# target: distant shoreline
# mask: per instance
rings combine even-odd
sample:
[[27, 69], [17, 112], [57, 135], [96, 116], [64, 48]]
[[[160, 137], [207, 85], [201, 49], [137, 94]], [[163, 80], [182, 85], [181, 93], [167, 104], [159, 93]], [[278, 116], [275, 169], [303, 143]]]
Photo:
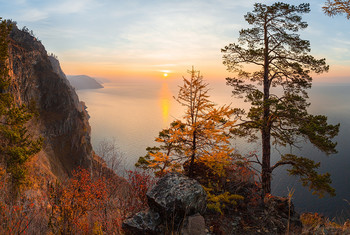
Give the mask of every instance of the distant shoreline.
[[96, 89], [100, 89], [105, 87], [99, 82], [95, 79], [89, 76], [85, 75], [77, 75], [71, 76], [73, 75], [68, 75], [66, 76], [72, 87], [73, 87], [77, 90]]

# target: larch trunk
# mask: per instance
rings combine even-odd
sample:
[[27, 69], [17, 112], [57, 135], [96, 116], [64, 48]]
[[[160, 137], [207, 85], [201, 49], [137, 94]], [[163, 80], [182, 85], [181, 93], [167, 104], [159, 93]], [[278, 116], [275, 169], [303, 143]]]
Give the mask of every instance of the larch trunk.
[[196, 131], [193, 132], [192, 147], [192, 151], [190, 163], [189, 168], [189, 177], [192, 178], [194, 177], [194, 168], [193, 170], [194, 166], [195, 155], [196, 149]]

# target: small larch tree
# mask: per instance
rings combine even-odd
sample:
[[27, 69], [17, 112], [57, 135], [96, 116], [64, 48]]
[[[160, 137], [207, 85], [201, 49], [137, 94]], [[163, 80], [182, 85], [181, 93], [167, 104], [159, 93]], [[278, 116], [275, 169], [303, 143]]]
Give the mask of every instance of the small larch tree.
[[160, 176], [167, 171], [179, 170], [185, 164], [186, 175], [194, 178], [194, 167], [196, 163], [202, 163], [218, 174], [223, 171], [224, 166], [230, 162], [232, 150], [229, 143], [230, 137], [230, 128], [234, 122], [230, 120], [233, 112], [229, 106], [215, 107], [214, 103], [209, 100], [208, 88], [208, 84], [204, 82], [200, 72], [196, 71], [192, 68], [189, 79], [183, 77], [183, 84], [180, 88], [177, 97], [174, 97], [178, 103], [185, 107], [185, 113], [182, 120], [177, 120], [170, 124], [170, 128], [164, 130], [160, 132], [156, 142], [160, 143], [160, 146], [149, 148], [146, 157], [141, 157], [138, 162], [137, 166], [141, 167], [152, 168], [158, 171]]
[[[338, 134], [339, 125], [328, 125], [326, 116], [309, 114], [306, 108], [310, 105], [307, 101], [307, 89], [311, 88], [312, 72], [318, 74], [329, 70], [324, 59], [316, 59], [310, 55], [310, 45], [309, 41], [301, 39], [297, 32], [308, 27], [307, 23], [303, 21], [300, 15], [310, 11], [309, 4], [291, 5], [284, 3], [278, 2], [269, 6], [264, 4], [256, 3], [253, 11], [246, 14], [244, 19], [254, 27], [241, 30], [237, 43], [230, 44], [222, 49], [223, 54], [223, 62], [229, 71], [235, 72], [237, 76], [233, 78], [227, 78], [227, 84], [233, 87], [233, 94], [251, 104], [251, 108], [247, 113], [242, 109], [235, 109], [241, 121], [236, 124], [237, 128], [232, 129], [232, 133], [238, 136], [246, 137], [251, 141], [256, 141], [260, 139], [262, 146], [262, 159], [256, 161], [262, 168], [261, 176], [263, 195], [271, 193], [271, 175], [273, 170], [282, 165], [290, 165], [289, 173], [300, 177], [303, 184], [321, 196], [326, 192], [334, 196], [335, 191], [330, 185], [331, 181], [329, 173], [319, 174], [316, 170], [320, 164], [304, 157], [291, 154], [282, 154], [276, 164], [271, 166], [271, 145], [278, 147], [291, 146], [296, 148], [302, 139], [308, 140], [320, 150], [328, 154], [336, 153], [336, 143], [332, 142], [332, 138]], [[249, 71], [245, 66], [250, 65]]]
[[170, 124], [170, 127], [163, 130], [159, 132], [158, 137], [154, 140], [159, 144], [158, 146], [148, 147], [146, 149], [147, 153], [144, 157], [140, 157], [138, 161], [134, 166], [144, 169], [152, 169], [156, 176], [160, 177], [169, 172], [178, 172], [182, 170], [182, 160], [184, 159], [182, 146], [178, 140], [173, 136], [176, 136], [176, 133], [184, 131], [184, 126], [180, 121], [175, 121]]

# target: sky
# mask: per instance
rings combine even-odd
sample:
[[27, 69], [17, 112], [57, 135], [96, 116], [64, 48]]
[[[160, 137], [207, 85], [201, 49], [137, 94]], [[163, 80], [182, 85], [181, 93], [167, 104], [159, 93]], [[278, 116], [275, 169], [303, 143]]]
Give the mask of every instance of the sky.
[[[254, 2], [262, 2], [269, 5], [276, 1], [228, 0], [75, 0], [0, 0], [0, 17], [14, 20], [20, 28], [24, 26], [28, 27], [44, 45], [47, 51], [58, 56], [63, 70], [66, 74], [72, 75], [85, 74], [93, 77], [113, 79], [159, 79], [167, 72], [169, 78], [181, 77], [193, 66], [200, 71], [206, 79], [213, 80], [223, 79], [233, 75], [228, 72], [222, 62], [221, 48], [229, 44], [237, 41], [240, 29], [250, 27], [244, 20], [244, 16], [247, 12], [252, 11]], [[311, 6], [311, 13], [303, 15], [303, 19], [310, 24], [308, 28], [300, 32], [302, 39], [310, 40], [311, 46], [311, 54], [318, 58], [325, 58], [330, 67], [330, 71], [326, 74], [314, 77], [316, 82], [333, 82], [344, 83], [350, 82], [350, 21], [344, 16], [329, 17], [324, 15], [322, 11], [322, 6], [325, 0], [317, 0], [305, 1], [293, 0], [288, 2], [294, 4], [309, 2]]]

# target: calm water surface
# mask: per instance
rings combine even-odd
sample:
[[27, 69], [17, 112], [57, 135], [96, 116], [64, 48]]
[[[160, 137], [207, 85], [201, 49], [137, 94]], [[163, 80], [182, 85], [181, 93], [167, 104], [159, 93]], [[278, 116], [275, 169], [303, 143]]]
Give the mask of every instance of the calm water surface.
[[[132, 167], [139, 157], [145, 155], [146, 147], [155, 145], [154, 139], [162, 129], [168, 127], [169, 123], [176, 118], [181, 118], [184, 109], [172, 97], [177, 94], [181, 80], [165, 80], [158, 82], [144, 82], [128, 81], [104, 84], [106, 88], [95, 90], [82, 90], [78, 91], [79, 98], [86, 103], [90, 117], [90, 124], [92, 128], [92, 141], [94, 148], [104, 138], [115, 138], [121, 151], [127, 159], [128, 167]], [[330, 156], [325, 155], [310, 145], [305, 143], [301, 152], [293, 150], [295, 153], [321, 162], [320, 172], [328, 172], [332, 175], [333, 185], [336, 190], [337, 196], [332, 198], [327, 197], [319, 199], [301, 186], [297, 179], [286, 175], [285, 169], [277, 169], [274, 173], [274, 179], [272, 187], [275, 194], [285, 196], [291, 188], [295, 188], [294, 203], [299, 211], [311, 211], [320, 212], [332, 218], [350, 218], [350, 206], [346, 200], [350, 200], [350, 84], [340, 85], [328, 84], [330, 85], [314, 85], [309, 92], [311, 105], [310, 113], [327, 115], [331, 124], [342, 123], [339, 135], [336, 139], [338, 143], [338, 153]], [[220, 105], [230, 104], [234, 107], [249, 107], [240, 100], [236, 100], [231, 97], [231, 89], [225, 85], [224, 81], [214, 83], [210, 82], [210, 93], [212, 101]], [[246, 144], [242, 139], [232, 144], [242, 153], [261, 149], [259, 145]]]

